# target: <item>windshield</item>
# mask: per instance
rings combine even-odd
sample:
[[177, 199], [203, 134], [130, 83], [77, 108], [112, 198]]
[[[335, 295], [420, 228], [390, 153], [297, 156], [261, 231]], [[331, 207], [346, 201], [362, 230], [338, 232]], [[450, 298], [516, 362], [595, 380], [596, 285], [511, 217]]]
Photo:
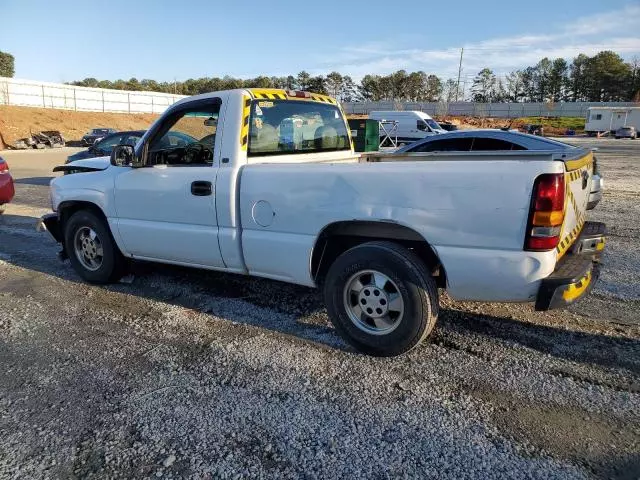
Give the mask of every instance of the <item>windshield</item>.
[[105, 135], [109, 133], [109, 130], [107, 129], [94, 129], [89, 132], [89, 133], [95, 135]]
[[336, 105], [305, 101], [277, 100], [254, 100], [251, 108], [248, 155], [270, 155], [342, 150], [351, 149], [346, 125], [342, 114]]
[[429, 126], [432, 130], [433, 129], [441, 130], [442, 128], [435, 120], [431, 119], [425, 119], [425, 121]]

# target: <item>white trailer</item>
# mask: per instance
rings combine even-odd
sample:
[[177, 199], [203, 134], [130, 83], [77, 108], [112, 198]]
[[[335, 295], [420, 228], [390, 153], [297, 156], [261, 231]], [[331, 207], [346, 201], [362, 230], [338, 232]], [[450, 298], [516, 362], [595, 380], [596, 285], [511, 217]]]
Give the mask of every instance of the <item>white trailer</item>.
[[629, 126], [633, 126], [640, 131], [640, 107], [589, 107], [587, 111], [585, 129], [585, 133], [592, 135], [599, 133], [615, 131], [620, 127]]

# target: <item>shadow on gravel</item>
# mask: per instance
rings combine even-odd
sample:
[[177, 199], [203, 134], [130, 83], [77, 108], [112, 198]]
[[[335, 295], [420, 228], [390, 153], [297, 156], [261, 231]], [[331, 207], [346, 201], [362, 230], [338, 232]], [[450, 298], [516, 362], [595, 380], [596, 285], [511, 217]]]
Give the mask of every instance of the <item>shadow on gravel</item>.
[[593, 364], [617, 369], [624, 368], [636, 374], [640, 374], [640, 341], [621, 337], [616, 337], [562, 329], [554, 327], [533, 324], [507, 318], [480, 314], [474, 314], [451, 309], [441, 311], [439, 322], [440, 327], [448, 328], [461, 333], [473, 333], [513, 343], [536, 350], [542, 353], [580, 363]]
[[49, 186], [50, 181], [55, 177], [50, 176], [48, 177], [30, 177], [18, 179], [14, 179], [14, 183], [17, 184], [35, 185], [40, 186]]
[[[135, 262], [131, 268], [136, 278], [132, 284], [118, 284], [101, 287], [108, 291], [123, 293], [188, 308], [243, 324], [264, 328], [341, 349], [347, 348], [337, 335], [328, 321], [321, 294], [317, 290], [259, 278], [150, 263]], [[453, 309], [442, 309], [433, 340], [449, 348], [469, 350], [455, 341], [455, 332], [463, 335], [478, 334], [493, 339], [530, 348], [543, 353], [581, 363], [624, 369], [640, 374], [640, 343], [636, 340], [568, 330], [523, 322], [504, 317], [460, 311]], [[55, 254], [61, 249], [46, 233], [30, 233], [25, 237], [3, 232], [0, 227], [0, 243], [3, 260], [20, 267], [63, 278], [69, 281], [84, 284], [71, 267], [68, 261], [61, 263]], [[0, 218], [0, 224], [25, 229], [35, 222], [35, 218], [9, 215], [4, 219]], [[247, 306], [232, 305], [226, 299], [245, 301]], [[482, 357], [490, 354], [475, 350], [467, 353]], [[286, 315], [271, 315], [261, 307]]]

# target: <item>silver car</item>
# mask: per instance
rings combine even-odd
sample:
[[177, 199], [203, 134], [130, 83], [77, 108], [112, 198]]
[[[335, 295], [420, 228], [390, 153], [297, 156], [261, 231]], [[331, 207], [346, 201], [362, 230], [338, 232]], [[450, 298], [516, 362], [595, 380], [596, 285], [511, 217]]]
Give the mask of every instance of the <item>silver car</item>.
[[[454, 151], [494, 151], [517, 150], [545, 151], [554, 150], [571, 150], [579, 147], [544, 137], [521, 133], [516, 131], [491, 129], [480, 130], [461, 130], [429, 137], [412, 143], [396, 150], [395, 153]], [[603, 196], [603, 181], [599, 172], [596, 158], [594, 157], [592, 188], [587, 206], [588, 210], [595, 208]]]
[[633, 126], [626, 126], [618, 129], [615, 133], [615, 137], [616, 139], [625, 138], [636, 139], [637, 137], [637, 129]]

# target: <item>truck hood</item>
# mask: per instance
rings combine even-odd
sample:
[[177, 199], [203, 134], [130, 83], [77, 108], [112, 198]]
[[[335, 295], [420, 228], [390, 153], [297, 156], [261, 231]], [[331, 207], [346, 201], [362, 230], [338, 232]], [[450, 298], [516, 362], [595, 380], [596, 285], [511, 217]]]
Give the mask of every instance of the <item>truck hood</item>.
[[106, 170], [110, 165], [110, 157], [104, 156], [105, 157], [100, 157], [77, 160], [64, 165], [58, 166], [53, 169], [54, 172], [63, 171], [86, 171], [84, 172]]

